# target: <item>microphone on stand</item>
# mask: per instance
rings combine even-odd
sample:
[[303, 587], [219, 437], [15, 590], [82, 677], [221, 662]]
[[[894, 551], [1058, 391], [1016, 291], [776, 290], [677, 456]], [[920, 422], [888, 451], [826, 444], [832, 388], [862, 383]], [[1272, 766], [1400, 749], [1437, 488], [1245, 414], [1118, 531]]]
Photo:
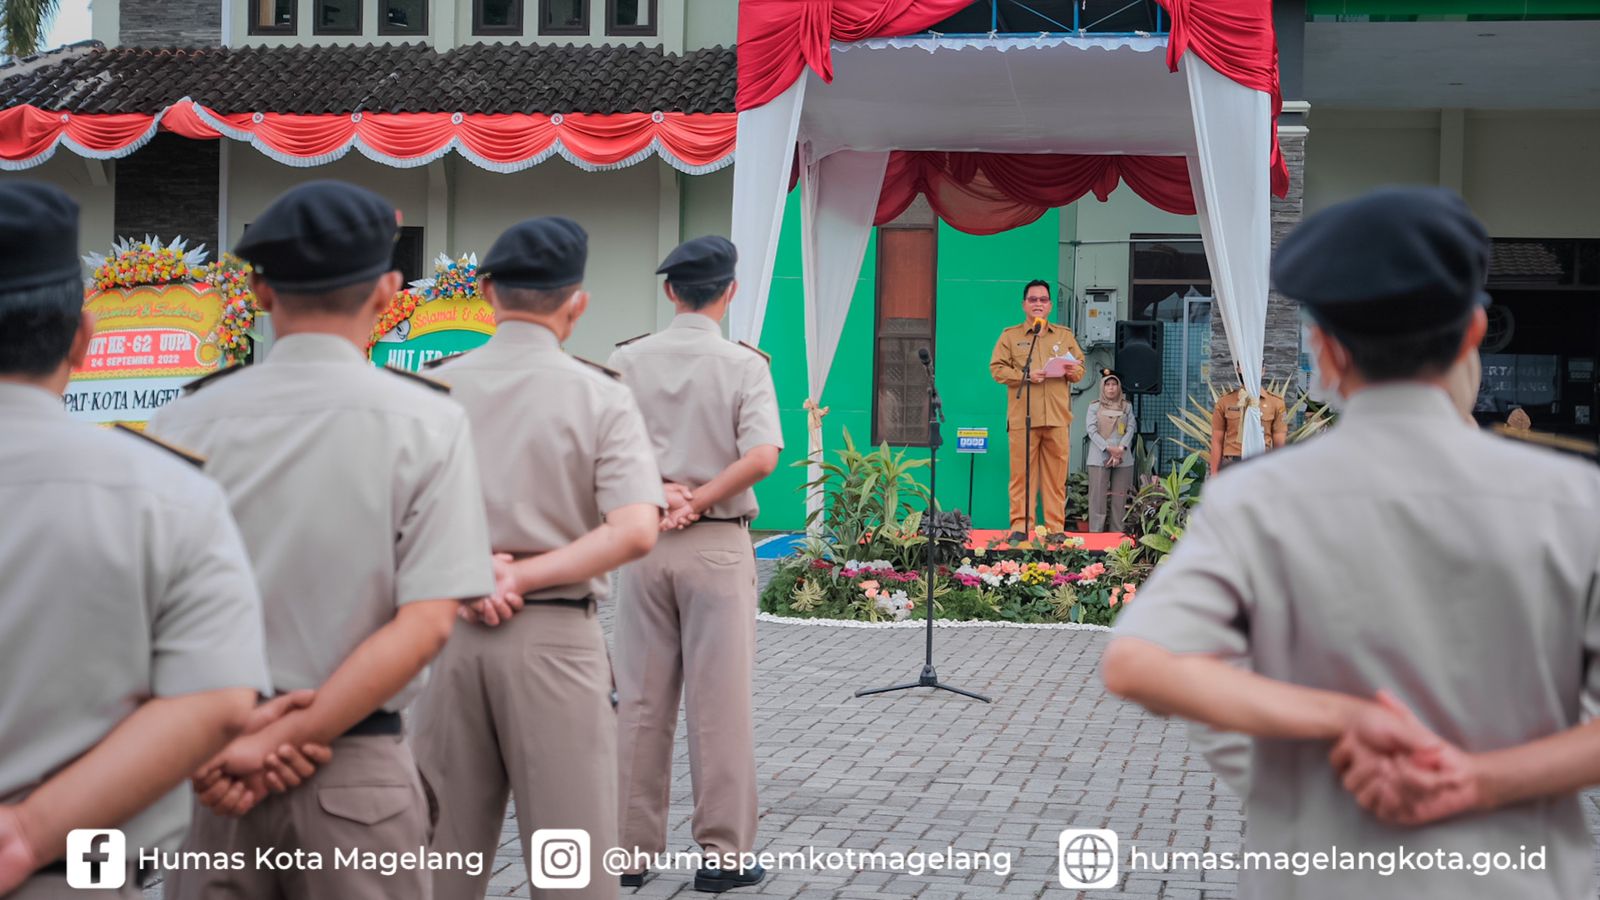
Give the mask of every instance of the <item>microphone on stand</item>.
[[942, 401], [933, 385], [933, 368], [930, 353], [926, 347], [919, 347], [918, 356], [929, 376], [930, 401], [930, 407], [932, 414], [939, 423], [945, 420], [942, 411]]
[[1040, 333], [1045, 321], [1042, 317], [1036, 317], [1028, 333], [1032, 335], [1036, 335]]
[[931, 374], [932, 370], [931, 357], [929, 351], [926, 347], [919, 347], [917, 352], [920, 360], [924, 366]]

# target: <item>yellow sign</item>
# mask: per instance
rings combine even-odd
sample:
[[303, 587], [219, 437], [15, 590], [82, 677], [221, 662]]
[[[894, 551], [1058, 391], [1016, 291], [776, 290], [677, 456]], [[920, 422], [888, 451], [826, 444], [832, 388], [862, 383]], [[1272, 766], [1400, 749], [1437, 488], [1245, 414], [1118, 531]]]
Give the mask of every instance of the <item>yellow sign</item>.
[[217, 332], [223, 313], [222, 297], [209, 285], [188, 283], [107, 289], [92, 294], [85, 306], [96, 318], [96, 328], [84, 364], [74, 372], [64, 402], [73, 417], [91, 422], [145, 422], [153, 411], [176, 397], [185, 383], [216, 370], [222, 358]]
[[440, 331], [470, 331], [485, 335], [493, 335], [495, 331], [495, 320], [492, 306], [480, 299], [442, 299], [420, 304], [410, 318], [410, 329], [405, 339], [410, 340]]

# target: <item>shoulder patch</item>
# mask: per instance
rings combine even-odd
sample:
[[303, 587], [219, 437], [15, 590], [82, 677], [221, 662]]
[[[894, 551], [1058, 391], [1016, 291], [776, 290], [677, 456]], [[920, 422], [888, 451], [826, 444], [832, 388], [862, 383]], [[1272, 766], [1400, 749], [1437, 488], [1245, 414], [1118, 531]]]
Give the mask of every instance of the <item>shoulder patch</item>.
[[647, 332], [615, 343], [614, 346], [619, 348], [628, 345], [651, 335], [651, 332]]
[[461, 358], [472, 351], [466, 351], [464, 352], [451, 354], [435, 358], [423, 363], [422, 368], [427, 370], [431, 370], [452, 361]]
[[448, 395], [451, 389], [448, 384], [401, 368], [390, 366], [384, 366], [385, 371], [401, 376], [434, 390]]
[[236, 364], [213, 372], [192, 381], [183, 386], [182, 393], [186, 395], [194, 393], [203, 387], [245, 368], [243, 364]]
[[113, 426], [116, 430], [132, 435], [158, 447], [184, 460], [197, 468], [203, 467], [206, 461], [205, 457], [134, 428], [124, 422], [118, 422]]
[[760, 356], [770, 365], [771, 359], [770, 354], [751, 344], [745, 341], [742, 340], [735, 342], [740, 346]]
[[594, 369], [607, 376], [615, 380], [621, 380], [623, 375], [619, 372], [606, 366], [588, 359], [578, 356], [572, 355], [572, 359]]

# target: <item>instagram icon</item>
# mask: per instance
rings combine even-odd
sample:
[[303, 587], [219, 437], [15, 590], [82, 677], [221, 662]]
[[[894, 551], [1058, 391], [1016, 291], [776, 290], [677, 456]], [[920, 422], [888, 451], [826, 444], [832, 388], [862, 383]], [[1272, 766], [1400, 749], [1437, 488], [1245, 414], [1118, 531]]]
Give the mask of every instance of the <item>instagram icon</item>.
[[533, 888], [547, 890], [580, 889], [590, 884], [590, 835], [583, 829], [538, 829], [531, 835], [528, 859], [530, 881]]

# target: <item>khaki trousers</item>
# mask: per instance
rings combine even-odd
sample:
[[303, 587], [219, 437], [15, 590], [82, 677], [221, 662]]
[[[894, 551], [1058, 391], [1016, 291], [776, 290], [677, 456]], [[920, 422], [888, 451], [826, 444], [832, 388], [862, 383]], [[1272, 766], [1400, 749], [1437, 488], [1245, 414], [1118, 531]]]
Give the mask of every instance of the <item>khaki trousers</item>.
[[623, 569], [616, 630], [619, 730], [620, 847], [656, 854], [665, 850], [673, 749], [681, 687], [686, 694], [687, 734], [694, 803], [692, 837], [707, 853], [752, 853], [757, 832], [757, 804], [752, 705], [755, 640], [755, 563], [749, 534], [737, 523], [701, 522], [681, 531], [664, 532], [651, 554]]
[[[1070, 455], [1069, 426], [1034, 427], [1025, 440], [1023, 432], [1028, 429], [1018, 428], [1008, 431], [1010, 462], [1010, 514], [1012, 531], [1030, 531], [1042, 523], [1050, 533], [1064, 532], [1067, 475]], [[1036, 514], [1034, 505], [1042, 494], [1043, 519]], [[1024, 477], [1027, 471], [1031, 497], [1024, 498]], [[1028, 520], [1028, 527], [1024, 527], [1025, 516]]]
[[[587, 609], [532, 602], [496, 629], [461, 621], [433, 666], [429, 682], [416, 707], [413, 741], [420, 769], [439, 799], [440, 815], [431, 849], [442, 852], [484, 852], [487, 862], [479, 877], [460, 871], [434, 872], [434, 890], [439, 900], [466, 900], [485, 896], [509, 796], [515, 796], [520, 846], [526, 855], [530, 836], [537, 828], [582, 829], [589, 833], [594, 861], [617, 843], [616, 716], [610, 701], [612, 678], [604, 638], [592, 603]], [[594, 862], [586, 889], [532, 890], [531, 897], [609, 900], [618, 896], [619, 883]]]
[[[77, 889], [68, 886], [66, 876], [62, 874], [37, 874], [5, 896], [6, 900], [83, 900], [88, 897], [98, 900], [141, 900], [142, 892], [136, 885], [134, 873], [130, 872], [123, 888], [116, 890]], [[130, 845], [128, 849], [131, 854], [136, 854], [137, 850]]]
[[1087, 465], [1087, 493], [1089, 528], [1091, 532], [1106, 532], [1107, 510], [1109, 506], [1110, 531], [1122, 533], [1125, 527], [1126, 509], [1134, 474], [1134, 465], [1114, 467]]
[[[427, 844], [430, 830], [430, 801], [409, 749], [401, 736], [367, 735], [342, 737], [332, 744], [333, 759], [299, 788], [268, 798], [241, 818], [218, 817], [197, 803], [183, 850], [209, 853], [242, 852], [247, 864], [241, 871], [174, 871], [166, 874], [163, 896], [169, 900], [431, 900], [433, 894], [430, 872], [401, 870], [391, 875], [359, 869], [335, 868], [335, 851], [415, 853]], [[293, 852], [298, 849], [320, 853], [322, 870], [255, 868], [257, 848]]]

